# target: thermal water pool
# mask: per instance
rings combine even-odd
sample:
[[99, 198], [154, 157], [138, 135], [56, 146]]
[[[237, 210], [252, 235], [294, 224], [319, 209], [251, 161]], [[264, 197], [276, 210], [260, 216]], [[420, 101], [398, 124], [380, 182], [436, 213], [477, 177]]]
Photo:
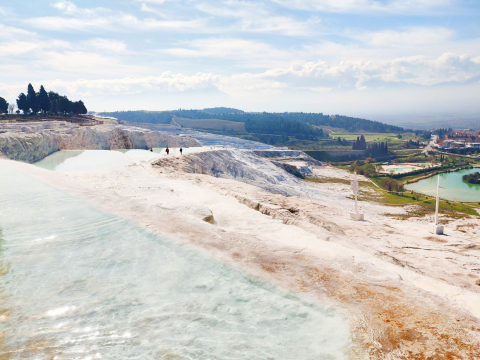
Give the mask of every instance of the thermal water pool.
[[386, 172], [391, 173], [396, 173], [412, 171], [413, 170], [417, 168], [410, 166], [405, 166], [401, 167], [388, 168], [386, 171]]
[[[462, 180], [463, 175], [474, 173], [480, 171], [477, 167], [473, 169], [469, 169], [453, 172], [441, 173], [441, 182], [440, 197], [449, 200], [465, 202], [480, 202], [480, 185], [468, 184]], [[405, 190], [411, 190], [433, 196], [436, 196], [437, 176], [433, 176], [419, 181], [417, 182], [405, 185]]]
[[[179, 156], [179, 148], [171, 148], [171, 155], [166, 155], [165, 148], [153, 148], [153, 151], [140, 149], [118, 150], [62, 150], [54, 153], [35, 163], [38, 166], [50, 170], [62, 172], [72, 171], [95, 170], [120, 167], [129, 165], [136, 161], [151, 161], [162, 156]], [[182, 150], [184, 154], [194, 152], [196, 148], [186, 148]]]
[[34, 177], [12, 168], [2, 161], [0, 175], [0, 294], [2, 307], [0, 311], [0, 332], [3, 336], [0, 346], [0, 358], [7, 358], [106, 359], [343, 359], [350, 344], [349, 328], [342, 318], [331, 308], [299, 298], [268, 284], [244, 276], [240, 271], [221, 264], [195, 250], [148, 232], [124, 220], [93, 207], [81, 199], [52, 187]]

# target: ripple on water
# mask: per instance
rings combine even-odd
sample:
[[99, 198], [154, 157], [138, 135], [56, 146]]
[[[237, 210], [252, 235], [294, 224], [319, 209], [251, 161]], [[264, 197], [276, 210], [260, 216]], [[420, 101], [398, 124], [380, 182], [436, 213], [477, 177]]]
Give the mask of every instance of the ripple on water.
[[91, 207], [79, 199], [57, 190], [31, 177], [7, 168], [0, 173], [0, 195], [3, 201], [0, 210], [0, 264], [8, 264], [8, 270], [0, 273], [0, 292], [7, 314], [0, 322], [0, 330], [4, 335], [1, 353], [11, 354], [11, 358], [56, 356], [63, 358], [145, 359], [150, 358], [177, 359], [342, 359], [350, 343], [349, 326], [332, 309], [300, 299], [265, 283], [251, 280], [238, 271], [221, 264], [189, 248], [147, 232], [125, 221]]

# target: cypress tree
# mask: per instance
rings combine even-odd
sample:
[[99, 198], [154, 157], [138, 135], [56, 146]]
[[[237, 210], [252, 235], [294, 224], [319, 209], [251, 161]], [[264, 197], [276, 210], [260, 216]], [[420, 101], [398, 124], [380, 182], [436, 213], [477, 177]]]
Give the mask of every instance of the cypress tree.
[[28, 105], [34, 115], [39, 111], [39, 105], [37, 95], [32, 85], [30, 83], [28, 86], [27, 99]]
[[39, 108], [45, 113], [51, 109], [49, 96], [42, 85], [38, 94], [38, 98]]

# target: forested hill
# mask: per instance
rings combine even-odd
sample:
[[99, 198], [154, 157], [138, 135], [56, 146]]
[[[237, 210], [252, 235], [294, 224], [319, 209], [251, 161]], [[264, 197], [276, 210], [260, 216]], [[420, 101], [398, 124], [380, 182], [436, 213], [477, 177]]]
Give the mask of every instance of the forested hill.
[[245, 113], [243, 112], [245, 111], [232, 108], [218, 107], [214, 107], [216, 108], [206, 108], [202, 111], [204, 111], [211, 114], [217, 114], [236, 113]]
[[281, 120], [289, 122], [292, 121], [310, 125], [331, 127], [344, 129], [350, 132], [363, 131], [381, 133], [396, 133], [405, 132], [402, 127], [390, 125], [375, 121], [339, 115], [330, 116], [319, 113], [288, 112], [284, 113], [271, 113], [265, 112], [259, 113], [237, 112], [240, 110], [225, 108], [213, 108], [217, 111], [193, 110], [180, 110], [156, 112], [144, 111], [129, 111], [100, 113], [100, 115], [107, 116], [111, 116], [123, 120], [135, 122], [160, 123], [166, 124], [170, 123], [173, 117], [193, 119], [217, 119], [247, 123], [252, 121], [258, 124], [259, 121], [272, 121], [272, 125]]

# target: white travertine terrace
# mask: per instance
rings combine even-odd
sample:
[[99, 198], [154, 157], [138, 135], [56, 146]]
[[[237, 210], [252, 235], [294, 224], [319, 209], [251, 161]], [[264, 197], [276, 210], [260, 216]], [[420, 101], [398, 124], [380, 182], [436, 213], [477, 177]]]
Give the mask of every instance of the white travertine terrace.
[[0, 154], [8, 158], [33, 163], [56, 151], [63, 150], [73, 150], [100, 149], [104, 150], [117, 149], [143, 149], [168, 146], [175, 147], [199, 146], [198, 142], [192, 138], [175, 136], [167, 133], [136, 127], [121, 125], [112, 123], [92, 126], [82, 126], [64, 121], [43, 121], [39, 122], [15, 123], [0, 123]]

